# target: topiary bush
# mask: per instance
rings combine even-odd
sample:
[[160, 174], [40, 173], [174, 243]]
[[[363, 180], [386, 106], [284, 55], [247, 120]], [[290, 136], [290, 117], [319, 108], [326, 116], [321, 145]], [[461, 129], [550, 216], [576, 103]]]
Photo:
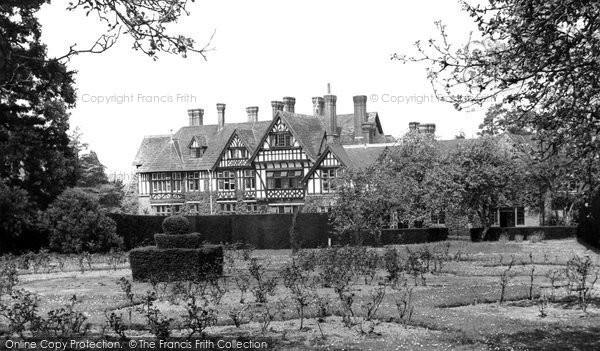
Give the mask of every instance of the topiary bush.
[[155, 247], [147, 247], [137, 248], [130, 251], [129, 256], [133, 280], [136, 281], [189, 281], [206, 279], [208, 277], [221, 276], [223, 272], [223, 247], [218, 245], [207, 245], [201, 248], [193, 249], [180, 248], [162, 249]]
[[188, 219], [186, 217], [179, 215], [175, 215], [166, 218], [163, 220], [162, 225], [163, 233], [168, 234], [185, 234], [189, 233], [190, 224]]
[[49, 245], [51, 250], [63, 253], [100, 252], [106, 252], [113, 248], [121, 248], [124, 240], [116, 235], [116, 224], [111, 218], [107, 217], [100, 207], [98, 198], [79, 189], [72, 188], [66, 190], [56, 198], [43, 215], [42, 224], [49, 233]]
[[165, 234], [155, 234], [154, 236], [157, 248], [161, 249], [176, 248], [198, 248], [202, 247], [205, 240], [203, 236], [199, 233], [193, 233], [189, 234], [181, 234], [177, 235]]

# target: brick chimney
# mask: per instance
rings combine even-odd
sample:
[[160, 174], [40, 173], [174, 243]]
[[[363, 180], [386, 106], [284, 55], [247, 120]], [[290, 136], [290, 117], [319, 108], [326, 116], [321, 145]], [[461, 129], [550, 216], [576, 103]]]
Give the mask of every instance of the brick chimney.
[[203, 125], [203, 116], [204, 110], [202, 109], [190, 109], [188, 110], [189, 122], [189, 126], [198, 126]]
[[225, 123], [225, 109], [226, 105], [223, 103], [217, 103], [218, 121], [218, 130], [220, 130], [224, 127]]
[[338, 131], [337, 120], [336, 107], [336, 103], [337, 97], [334, 95], [324, 95], [324, 114], [327, 122], [327, 136], [328, 142], [333, 143], [337, 141], [339, 136]]
[[282, 111], [284, 106], [283, 102], [279, 101], [271, 101], [272, 110], [273, 114], [273, 118], [275, 118], [277, 111]]
[[409, 131], [413, 132], [418, 130], [419, 124], [419, 122], [409, 122]]
[[259, 107], [257, 106], [246, 107], [247, 117], [247, 122], [257, 122], [258, 120], [258, 115]]
[[316, 117], [320, 117], [324, 115], [324, 101], [323, 97], [314, 97], [312, 98], [313, 108], [313, 115]]
[[[362, 133], [362, 127], [363, 123], [367, 122], [367, 112], [366, 110], [367, 96], [363, 95], [353, 96], [354, 106], [354, 133], [355, 141], [360, 142], [359, 139]], [[369, 140], [361, 140], [364, 142]]]
[[294, 113], [295, 111], [295, 100], [297, 100], [293, 97], [283, 97], [283, 99], [284, 111]]

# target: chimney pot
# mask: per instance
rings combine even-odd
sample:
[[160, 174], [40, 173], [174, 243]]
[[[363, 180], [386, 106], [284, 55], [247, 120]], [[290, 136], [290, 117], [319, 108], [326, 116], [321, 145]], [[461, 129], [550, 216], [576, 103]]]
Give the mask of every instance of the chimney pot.
[[190, 109], [188, 110], [189, 122], [189, 126], [198, 126], [203, 125], [203, 116], [204, 110], [202, 109]]
[[354, 132], [355, 142], [360, 143], [359, 137], [361, 136], [363, 126], [363, 123], [367, 122], [367, 112], [366, 110], [367, 96], [363, 95], [353, 96], [354, 106]]
[[258, 120], [258, 115], [259, 107], [257, 106], [251, 106], [246, 108], [247, 114], [247, 121], [250, 122], [257, 122]]
[[217, 103], [218, 121], [218, 129], [220, 130], [224, 127], [225, 123], [225, 109], [226, 105], [223, 103]]
[[295, 100], [297, 100], [293, 97], [283, 97], [283, 99], [284, 111], [294, 113], [295, 111]]
[[283, 102], [279, 101], [271, 101], [272, 110], [273, 114], [273, 118], [275, 118], [278, 111], [282, 111], [284, 106]]
[[313, 108], [313, 115], [316, 117], [320, 117], [324, 115], [324, 101], [323, 97], [314, 97], [312, 98]]
[[336, 107], [336, 103], [337, 97], [334, 95], [324, 95], [325, 109], [325, 115], [327, 122], [327, 134], [328, 142], [333, 143], [337, 141], [339, 136], [338, 131], [337, 120]]

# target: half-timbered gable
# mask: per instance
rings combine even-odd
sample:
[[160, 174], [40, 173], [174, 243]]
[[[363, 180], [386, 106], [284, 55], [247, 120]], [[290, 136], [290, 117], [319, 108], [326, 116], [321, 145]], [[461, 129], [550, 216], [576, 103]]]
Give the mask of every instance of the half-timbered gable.
[[305, 195], [305, 191], [302, 181], [314, 163], [325, 130], [317, 117], [279, 111], [273, 120], [268, 132], [262, 139], [259, 147], [253, 155], [252, 162], [257, 173], [257, 182], [256, 186], [257, 198], [268, 201], [275, 212], [290, 212], [294, 207], [302, 204]]
[[344, 149], [341, 145], [334, 144], [332, 145], [327, 145], [325, 149], [305, 177], [304, 181], [307, 185], [306, 187], [307, 195], [315, 195], [330, 194], [334, 192], [334, 186], [335, 180], [338, 176], [341, 170], [351, 165], [348, 157]]

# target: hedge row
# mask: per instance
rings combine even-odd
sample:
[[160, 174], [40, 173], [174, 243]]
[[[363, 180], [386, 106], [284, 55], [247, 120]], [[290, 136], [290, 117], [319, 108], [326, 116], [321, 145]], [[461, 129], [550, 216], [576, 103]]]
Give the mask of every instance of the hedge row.
[[195, 249], [176, 248], [166, 249], [160, 249], [153, 246], [137, 248], [130, 251], [129, 257], [133, 280], [136, 281], [148, 281], [152, 280], [161, 281], [196, 280], [203, 280], [207, 275], [212, 274], [219, 276], [223, 274], [223, 247], [216, 245], [208, 245], [201, 248]]
[[178, 248], [199, 248], [203, 246], [205, 240], [203, 236], [199, 233], [192, 233], [190, 234], [155, 234], [154, 236], [157, 248], [161, 249]]
[[[486, 236], [482, 241], [498, 241], [501, 235], [505, 234], [509, 236], [509, 240], [515, 240], [515, 235], [523, 235], [523, 239], [527, 240], [530, 235], [536, 232], [544, 232], [544, 238], [549, 240], [571, 238], [575, 237], [577, 234], [577, 227], [571, 226], [535, 226], [533, 227], [493, 227], [489, 229]], [[483, 228], [470, 228], [471, 241], [475, 242], [480, 241]]]
[[597, 193], [592, 199], [590, 208], [582, 208], [582, 217], [579, 223], [577, 234], [579, 240], [583, 243], [594, 247], [600, 249], [600, 193]]
[[[382, 229], [379, 237], [375, 237], [374, 235], [365, 234], [361, 235], [362, 245], [378, 247], [376, 246], [390, 245], [413, 244], [433, 242], [446, 240], [449, 234], [448, 228], [403, 228], [399, 229]], [[334, 240], [333, 244], [340, 245], [352, 245], [356, 244], [356, 239], [350, 235], [347, 237]]]
[[[290, 248], [289, 234], [293, 216], [292, 214], [257, 214], [255, 215], [229, 215], [191, 216], [187, 217], [190, 222], [190, 231], [201, 233], [204, 241], [214, 244], [241, 242], [249, 243], [260, 249], [285, 249]], [[154, 241], [154, 234], [162, 232], [162, 222], [166, 217], [156, 216], [110, 214], [111, 218], [117, 223], [117, 234], [124, 238], [125, 249], [129, 250], [139, 246], [152, 245]], [[302, 247], [317, 247], [327, 245], [328, 234], [330, 231], [327, 214], [302, 213], [298, 215], [295, 229], [301, 239]]]
[[[191, 231], [201, 233], [203, 241], [213, 244], [241, 242], [251, 244], [258, 249], [290, 249], [290, 228], [293, 218], [293, 214], [257, 214], [255, 215], [225, 215], [203, 216], [188, 216]], [[125, 246], [127, 250], [144, 245], [152, 245], [154, 241], [154, 233], [161, 233], [161, 222], [165, 217], [156, 216], [124, 215], [110, 214], [117, 224], [117, 234], [124, 238]], [[406, 244], [430, 242], [446, 240], [448, 236], [448, 228], [430, 228], [414, 229], [397, 229], [383, 230], [379, 239], [366, 236], [362, 244], [370, 246], [377, 246], [393, 244]], [[299, 239], [301, 247], [308, 248], [325, 247], [328, 243], [328, 238], [333, 236], [326, 214], [306, 213], [300, 213], [297, 218], [295, 230]], [[353, 244], [352, 239], [333, 239], [333, 244]]]

